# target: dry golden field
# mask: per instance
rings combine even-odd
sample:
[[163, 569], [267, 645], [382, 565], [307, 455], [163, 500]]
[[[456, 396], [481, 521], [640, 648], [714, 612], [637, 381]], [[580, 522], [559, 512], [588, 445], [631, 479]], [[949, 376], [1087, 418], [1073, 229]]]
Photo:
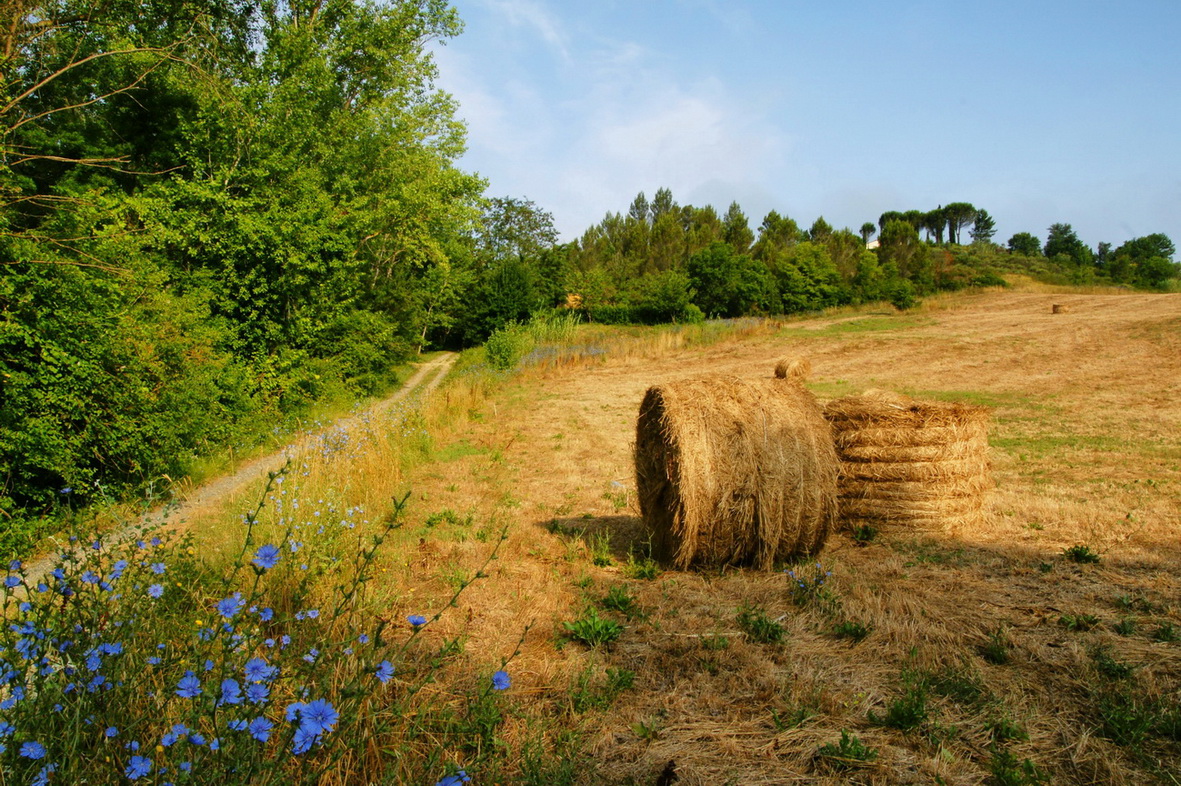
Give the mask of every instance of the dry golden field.
[[[714, 344], [686, 341], [691, 332], [581, 330], [582, 350], [527, 368], [485, 395], [456, 378], [441, 387], [423, 413], [432, 437], [424, 458], [403, 470], [378, 454], [357, 456], [358, 467], [328, 483], [349, 503], [376, 508], [401, 488], [413, 491], [408, 527], [388, 555], [380, 607], [394, 619], [444, 605], [462, 574], [483, 562], [502, 526], [508, 535], [491, 567], [423, 637], [462, 637], [465, 663], [496, 668], [532, 622], [519, 655], [509, 663], [516, 706], [499, 733], [510, 758], [525, 740], [543, 740], [553, 763], [570, 757], [569, 782], [634, 784], [921, 783], [1181, 783], [1181, 326], [1181, 296], [991, 292], [931, 299], [918, 311], [859, 310], [799, 321], [736, 327]], [[890, 527], [864, 543], [838, 531], [818, 558], [828, 577], [821, 590], [794, 595], [783, 571], [644, 571], [645, 542], [635, 502], [632, 451], [637, 407], [648, 386], [709, 371], [765, 378], [784, 355], [804, 355], [812, 362], [811, 388], [822, 400], [875, 387], [991, 408], [990, 455], [996, 487], [988, 496], [985, 523], [968, 531], [916, 532]], [[567, 625], [592, 609], [624, 626], [618, 640], [592, 648], [569, 638]], [[876, 755], [838, 747], [844, 731]]]

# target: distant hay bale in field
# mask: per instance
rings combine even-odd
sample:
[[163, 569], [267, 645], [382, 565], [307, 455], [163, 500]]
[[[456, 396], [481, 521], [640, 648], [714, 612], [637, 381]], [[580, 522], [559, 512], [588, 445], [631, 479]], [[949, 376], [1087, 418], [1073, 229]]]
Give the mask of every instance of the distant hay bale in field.
[[811, 362], [806, 358], [783, 358], [777, 364], [774, 371], [776, 378], [803, 381], [807, 379], [811, 374]]
[[678, 567], [751, 564], [766, 570], [778, 560], [819, 552], [836, 520], [838, 463], [830, 429], [814, 396], [800, 382], [805, 364], [781, 363], [783, 376], [753, 382], [716, 374], [650, 387], [641, 403], [636, 428], [635, 460], [638, 496], [644, 523], [652, 538], [655, 556]]
[[1062, 304], [1052, 304], [1052, 314], [1058, 314], [1069, 313], [1070, 309], [1069, 306]]
[[823, 412], [833, 428], [834, 443], [842, 465], [839, 489], [841, 517], [846, 526], [896, 524], [911, 528], [944, 530], [975, 525], [981, 518], [985, 492], [992, 487], [988, 461], [987, 410], [970, 405], [940, 402], [919, 402], [899, 394], [873, 390], [862, 395], [842, 398], [828, 404]]

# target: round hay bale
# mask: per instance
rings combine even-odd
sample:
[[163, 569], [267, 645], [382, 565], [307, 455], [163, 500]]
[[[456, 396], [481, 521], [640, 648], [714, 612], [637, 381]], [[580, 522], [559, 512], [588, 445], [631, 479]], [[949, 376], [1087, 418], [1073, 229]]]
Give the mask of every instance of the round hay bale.
[[897, 524], [920, 529], [945, 529], [973, 524], [981, 518], [985, 493], [992, 485], [988, 467], [987, 411], [981, 407], [945, 402], [919, 402], [899, 394], [870, 390], [864, 395], [841, 398], [826, 405], [825, 415], [834, 429], [834, 444], [841, 462], [840, 493], [842, 519], [847, 526]]
[[779, 379], [788, 379], [803, 382], [811, 375], [811, 362], [806, 358], [800, 357], [798, 358], [783, 358], [777, 364], [774, 371], [775, 377]]
[[1068, 305], [1062, 304], [1052, 304], [1052, 314], [1060, 314], [1069, 313], [1070, 309]]
[[767, 570], [777, 561], [819, 552], [836, 520], [838, 462], [828, 425], [814, 396], [791, 376], [754, 382], [726, 376], [707, 376], [650, 387], [641, 403], [636, 429], [635, 460], [638, 496], [644, 523], [652, 538], [655, 556], [677, 567], [751, 564]]

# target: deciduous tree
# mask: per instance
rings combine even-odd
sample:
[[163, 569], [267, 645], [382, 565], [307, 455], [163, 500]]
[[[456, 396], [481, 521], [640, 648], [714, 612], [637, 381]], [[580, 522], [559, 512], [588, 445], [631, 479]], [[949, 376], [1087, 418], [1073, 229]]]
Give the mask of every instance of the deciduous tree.
[[1043, 249], [1045, 256], [1052, 258], [1062, 255], [1068, 258], [1078, 267], [1091, 267], [1093, 255], [1090, 249], [1080, 240], [1070, 224], [1056, 223], [1049, 228], [1047, 240]]
[[1008, 241], [1007, 245], [1010, 252], [1033, 257], [1041, 255], [1041, 242], [1037, 237], [1027, 232], [1017, 232]]

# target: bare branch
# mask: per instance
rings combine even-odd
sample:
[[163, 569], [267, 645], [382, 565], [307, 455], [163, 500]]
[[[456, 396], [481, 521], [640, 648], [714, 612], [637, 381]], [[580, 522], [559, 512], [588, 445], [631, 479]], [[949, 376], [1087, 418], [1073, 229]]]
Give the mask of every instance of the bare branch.
[[138, 75], [133, 82], [83, 102], [48, 109], [40, 113], [26, 117], [15, 123], [7, 129], [5, 133], [11, 133], [27, 123], [33, 122], [59, 112], [83, 108], [105, 100], [113, 96], [133, 90], [165, 60], [161, 59]]
[[107, 57], [140, 53], [154, 53], [166, 56], [171, 48], [163, 49], [156, 47], [133, 47], [131, 48], [106, 51], [92, 54], [68, 64], [50, 74], [8, 102], [0, 111], [0, 115], [6, 114], [10, 111], [21, 101], [35, 93], [43, 87], [72, 70], [95, 60]]
[[42, 160], [85, 165], [98, 166], [108, 163], [115, 163], [124, 162], [127, 160], [125, 156], [120, 157], [102, 158], [74, 158], [51, 155], [35, 155], [31, 154], [10, 163], [10, 166], [15, 166], [35, 160]]
[[129, 277], [133, 275], [131, 271], [121, 268], [111, 266], [100, 263], [90, 263], [73, 260], [31, 260], [7, 261], [0, 262], [1, 265], [14, 266], [28, 264], [34, 264], [64, 266], [98, 269], [113, 274]]

